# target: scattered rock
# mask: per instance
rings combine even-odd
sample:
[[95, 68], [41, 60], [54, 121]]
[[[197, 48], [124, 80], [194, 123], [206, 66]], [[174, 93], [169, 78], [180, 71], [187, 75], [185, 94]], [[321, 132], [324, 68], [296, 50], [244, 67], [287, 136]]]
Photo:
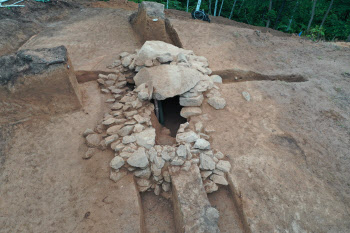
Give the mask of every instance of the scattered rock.
[[200, 156], [200, 168], [204, 170], [214, 170], [216, 165], [214, 161], [213, 162], [212, 158], [202, 153]]
[[124, 126], [122, 125], [114, 125], [116, 126], [109, 127], [106, 132], [108, 135], [112, 135], [117, 134], [119, 130]]
[[134, 175], [137, 177], [145, 179], [149, 179], [151, 175], [151, 170], [148, 166], [146, 169], [139, 170], [134, 172]]
[[208, 99], [208, 104], [215, 108], [216, 109], [222, 109], [226, 106], [226, 102], [224, 98], [215, 96]]
[[201, 122], [197, 122], [195, 125], [195, 131], [199, 133], [203, 130], [203, 123]]
[[124, 136], [122, 142], [124, 144], [128, 144], [136, 141], [136, 137], [133, 135], [129, 136]]
[[123, 158], [119, 156], [115, 156], [111, 161], [110, 164], [111, 167], [116, 170], [120, 168], [124, 165], [124, 160]]
[[185, 145], [181, 145], [177, 148], [176, 153], [179, 157], [180, 157], [184, 159], [186, 159], [187, 155], [187, 150]]
[[163, 181], [162, 188], [165, 192], [171, 191], [170, 190], [170, 183], [164, 182]]
[[203, 139], [200, 139], [196, 140], [196, 141], [193, 147], [193, 148], [197, 149], [206, 150], [210, 149], [210, 144], [207, 140]]
[[214, 174], [210, 176], [210, 179], [217, 184], [224, 185], [228, 185], [228, 183], [224, 176], [221, 176], [219, 175]]
[[127, 125], [122, 128], [118, 130], [118, 135], [120, 135], [122, 137], [129, 135], [130, 135], [133, 130], [134, 126], [132, 125]]
[[197, 107], [183, 107], [181, 110], [180, 115], [185, 118], [191, 117], [192, 116], [196, 116], [202, 114], [202, 112], [201, 108]]
[[87, 152], [86, 152], [82, 158], [85, 159], [89, 159], [96, 153], [96, 149], [94, 148], [88, 148]]
[[220, 160], [216, 165], [216, 168], [224, 172], [229, 172], [231, 168], [231, 165], [229, 161]]
[[242, 94], [246, 101], [250, 101], [251, 99], [250, 94], [248, 92], [244, 91], [243, 90]]
[[218, 190], [218, 185], [217, 187], [216, 183], [211, 180], [205, 180], [204, 182], [204, 186], [206, 193], [212, 193]]
[[211, 77], [214, 83], [222, 83], [222, 78], [218, 75], [212, 75]]
[[143, 131], [139, 133], [135, 133], [136, 142], [138, 145], [146, 148], [149, 149], [154, 146], [155, 142], [155, 138], [156, 134], [155, 133], [155, 129], [153, 128], [148, 128]]
[[135, 152], [134, 152], [132, 156], [127, 160], [127, 163], [132, 166], [135, 167], [143, 168], [148, 166], [149, 163], [148, 158], [145, 152], [145, 150], [144, 148], [140, 148]]
[[89, 134], [86, 138], [86, 142], [87, 146], [92, 147], [98, 147], [100, 143], [101, 139], [99, 134], [92, 133], [94, 134]]
[[191, 143], [196, 141], [200, 138], [199, 137], [195, 132], [191, 131], [188, 132], [180, 133], [179, 132], [176, 136], [176, 141], [179, 143], [183, 142], [187, 143]]
[[203, 95], [200, 95], [196, 97], [187, 98], [180, 96], [180, 105], [183, 106], [187, 106], [191, 107], [192, 106], [196, 107], [201, 106], [202, 103], [204, 99]]
[[84, 137], [86, 137], [90, 134], [94, 134], [95, 132], [91, 129], [89, 128], [85, 130], [83, 134]]

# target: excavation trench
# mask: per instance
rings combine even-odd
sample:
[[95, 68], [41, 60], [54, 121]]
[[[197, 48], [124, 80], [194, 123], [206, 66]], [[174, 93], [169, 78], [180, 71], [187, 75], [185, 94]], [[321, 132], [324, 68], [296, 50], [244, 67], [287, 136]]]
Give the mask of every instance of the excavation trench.
[[293, 74], [291, 75], [267, 75], [250, 71], [241, 70], [237, 69], [230, 69], [226, 70], [214, 71], [213, 74], [221, 76], [223, 83], [241, 82], [246, 81], [261, 81], [265, 80], [272, 81], [278, 81], [276, 80], [287, 82], [304, 82], [308, 81], [306, 78], [300, 75]]

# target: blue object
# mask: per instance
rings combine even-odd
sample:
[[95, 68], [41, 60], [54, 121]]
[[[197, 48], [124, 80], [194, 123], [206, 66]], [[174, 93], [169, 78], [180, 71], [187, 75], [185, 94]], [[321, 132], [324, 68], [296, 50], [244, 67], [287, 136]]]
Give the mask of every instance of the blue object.
[[300, 38], [301, 34], [302, 36], [302, 31], [298, 34]]

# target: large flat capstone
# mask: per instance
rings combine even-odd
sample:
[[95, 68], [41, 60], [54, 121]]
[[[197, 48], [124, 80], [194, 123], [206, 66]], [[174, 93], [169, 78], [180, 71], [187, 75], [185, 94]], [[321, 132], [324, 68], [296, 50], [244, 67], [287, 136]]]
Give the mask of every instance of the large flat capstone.
[[205, 191], [198, 166], [193, 163], [188, 171], [181, 170], [176, 172], [169, 169], [172, 181], [174, 214], [176, 223], [176, 232], [200, 232], [213, 233], [220, 232], [218, 226], [219, 212], [214, 208], [210, 204]]
[[139, 66], [144, 66], [147, 60], [148, 61], [152, 61], [156, 59], [160, 56], [166, 54], [170, 55], [171, 57], [176, 58], [180, 53], [183, 56], [191, 54], [193, 54], [193, 51], [180, 48], [168, 43], [166, 43], [162, 41], [146, 41], [138, 52], [136, 57], [135, 64]]
[[202, 78], [203, 74], [198, 71], [194, 69], [181, 66], [169, 65], [162, 65], [149, 68], [144, 68], [139, 71], [134, 78], [137, 87], [138, 86], [146, 82], [149, 87], [153, 87], [153, 98], [158, 100], [162, 100], [173, 97], [177, 95], [180, 95], [188, 91], [194, 87]]

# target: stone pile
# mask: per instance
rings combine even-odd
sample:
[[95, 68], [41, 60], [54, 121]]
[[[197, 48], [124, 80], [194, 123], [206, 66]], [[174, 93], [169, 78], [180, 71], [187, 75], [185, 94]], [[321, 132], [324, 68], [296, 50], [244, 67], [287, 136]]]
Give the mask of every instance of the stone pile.
[[[154, 110], [154, 105], [150, 102], [151, 98], [160, 100], [180, 94], [180, 105], [185, 106], [180, 113], [186, 118], [203, 113], [200, 107], [206, 96], [207, 102], [216, 109], [223, 109], [226, 103], [220, 96], [219, 88], [214, 84], [222, 79], [218, 76], [207, 76], [211, 73], [207, 60], [203, 57], [195, 56], [192, 51], [184, 50], [162, 42], [148, 41], [136, 54], [122, 53], [112, 66], [117, 70], [116, 74], [100, 75], [97, 81], [100, 85], [101, 92], [110, 96], [106, 101], [110, 106], [110, 110], [95, 130], [87, 129], [83, 134], [89, 148], [85, 156], [86, 159], [90, 158], [96, 149], [110, 149], [115, 152], [115, 156], [110, 163], [111, 170], [110, 179], [116, 182], [129, 173], [133, 173], [140, 192], [151, 190], [157, 195], [171, 191], [171, 177], [169, 171], [173, 174], [181, 170], [188, 171], [193, 164], [199, 167], [206, 192], [210, 193], [216, 191], [219, 185], [227, 185], [226, 174], [231, 168], [230, 162], [224, 160], [225, 156], [221, 152], [213, 150], [209, 141], [209, 134], [215, 130], [205, 126], [199, 121], [191, 128], [189, 123], [182, 124], [178, 130], [176, 137], [176, 145], [155, 145], [156, 132], [151, 122], [151, 116]], [[133, 70], [136, 74], [133, 80], [125, 77], [124, 73]], [[126, 85], [134, 80], [137, 87], [132, 91]], [[164, 87], [170, 91], [164, 91], [162, 81], [166, 79]], [[169, 71], [177, 70], [177, 74]], [[180, 81], [180, 86], [176, 81]]]

